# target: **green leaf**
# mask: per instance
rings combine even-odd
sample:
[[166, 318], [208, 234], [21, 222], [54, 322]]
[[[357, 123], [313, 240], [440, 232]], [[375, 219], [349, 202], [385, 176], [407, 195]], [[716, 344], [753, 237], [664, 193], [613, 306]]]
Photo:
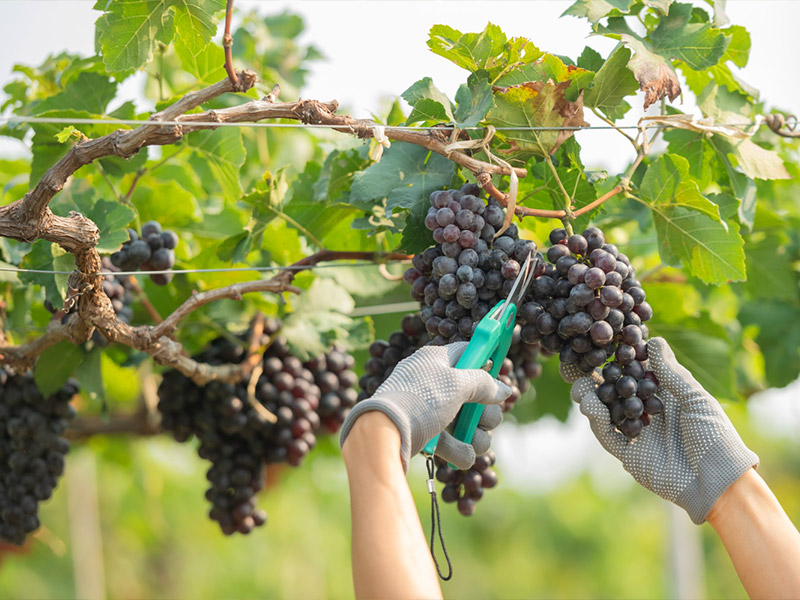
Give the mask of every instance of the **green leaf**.
[[118, 249], [129, 237], [126, 228], [134, 218], [134, 214], [131, 208], [118, 202], [101, 199], [82, 209], [83, 214], [94, 222], [100, 230], [100, 239], [97, 246], [98, 252], [112, 252]]
[[387, 199], [386, 208], [387, 216], [396, 208], [411, 208], [418, 202], [425, 202], [432, 191], [443, 188], [450, 183], [454, 172], [454, 163], [442, 156], [414, 144], [395, 142], [384, 154], [380, 162], [374, 164], [364, 171], [356, 175], [351, 190], [351, 202], [360, 207], [369, 207], [374, 200]]
[[200, 220], [201, 216], [200, 210], [195, 197], [178, 183], [174, 181], [161, 183], [151, 180], [148, 184], [141, 183], [137, 186], [131, 199], [138, 212], [140, 221], [157, 220], [165, 227], [186, 227]]
[[433, 52], [474, 73], [481, 70], [487, 71], [491, 80], [508, 70], [537, 60], [543, 54], [533, 43], [522, 37], [508, 39], [499, 27], [489, 23], [482, 33], [463, 33], [445, 25], [434, 25], [429, 32], [428, 46]]
[[246, 153], [242, 139], [241, 129], [228, 127], [210, 131], [193, 132], [186, 138], [193, 152], [189, 160], [201, 179], [204, 189], [210, 193], [221, 191], [223, 196], [230, 201], [238, 200], [242, 192], [240, 185], [239, 172], [246, 159]]
[[226, 0], [170, 0], [170, 5], [175, 11], [174, 21], [177, 38], [189, 51], [196, 55], [200, 53], [208, 44], [216, 32], [218, 20], [216, 14], [226, 9]]
[[729, 281], [741, 281], [745, 279], [743, 241], [733, 223], [726, 224], [721, 221], [718, 208], [700, 193], [696, 183], [690, 178], [688, 161], [680, 156], [667, 154], [660, 157], [649, 166], [642, 182], [640, 192], [651, 208], [658, 237], [660, 254], [666, 264], [682, 262], [689, 271], [706, 283], [720, 284]]
[[75, 371], [75, 375], [80, 385], [81, 390], [87, 394], [93, 400], [99, 400], [105, 409], [106, 403], [106, 391], [101, 368], [103, 351], [99, 347], [95, 347], [84, 358]]
[[48, 397], [56, 393], [73, 374], [76, 368], [83, 361], [83, 352], [80, 347], [66, 340], [64, 340], [47, 349], [39, 356], [33, 371], [35, 383], [44, 397]]
[[428, 46], [433, 52], [470, 71], [474, 72], [485, 68], [491, 60], [501, 54], [506, 42], [506, 36], [498, 26], [489, 23], [483, 32], [463, 34], [459, 31], [445, 25], [434, 25], [429, 32]]
[[594, 73], [566, 62], [561, 57], [551, 54], [544, 54], [539, 60], [519, 67], [506, 73], [495, 81], [494, 85], [500, 87], [525, 84], [532, 81], [561, 83], [562, 82], [570, 82], [564, 93], [567, 100], [574, 102], [578, 97], [579, 93], [591, 83], [594, 77]]
[[[40, 239], [31, 244], [31, 250], [25, 256], [19, 266], [25, 269], [55, 271], [54, 258], [54, 248], [58, 247], [50, 242]], [[57, 307], [62, 306], [65, 292], [65, 286], [58, 286], [54, 274], [29, 273], [21, 272], [18, 277], [23, 284], [31, 284], [40, 285], [45, 288], [46, 298]]]
[[584, 104], [589, 107], [597, 108], [614, 121], [622, 117], [630, 109], [630, 105], [623, 99], [627, 96], [635, 94], [638, 90], [639, 86], [632, 72], [627, 66], [631, 57], [631, 51], [624, 47], [619, 47], [611, 55], [597, 73], [584, 95]]
[[429, 204], [423, 201], [415, 203], [406, 219], [399, 250], [411, 254], [416, 254], [421, 252], [430, 246], [433, 241], [431, 233], [426, 227], [424, 222]]
[[603, 66], [605, 62], [601, 55], [597, 51], [590, 47], [586, 46], [577, 60], [577, 66], [584, 69], [597, 73]]
[[701, 321], [689, 321], [681, 323], [648, 323], [651, 334], [665, 338], [674, 352], [679, 363], [685, 367], [712, 396], [719, 399], [737, 399], [740, 395], [737, 389], [733, 357], [728, 336], [707, 318]]
[[760, 299], [756, 302], [749, 303], [743, 306], [739, 316], [744, 325], [756, 325], [759, 329], [756, 340], [764, 356], [764, 363], [768, 385], [772, 387], [783, 387], [795, 380], [800, 372], [800, 311], [795, 305], [789, 305], [777, 300]]
[[347, 291], [331, 279], [318, 277], [314, 279], [309, 289], [293, 301], [293, 311], [285, 317], [282, 332], [289, 341], [294, 351], [302, 358], [318, 355], [326, 351], [332, 342], [339, 339], [345, 340], [352, 325], [352, 319], [347, 315], [355, 308], [355, 303]]
[[133, 69], [137, 69], [152, 60], [154, 47], [158, 41], [167, 44], [173, 39], [175, 32], [173, 19], [174, 13], [170, 8], [171, 0], [120, 0], [110, 3], [105, 0], [98, 0], [93, 9], [105, 12], [96, 22], [96, 38], [108, 72], [113, 73]]
[[516, 130], [497, 131], [495, 138], [502, 143], [497, 147], [500, 152], [510, 155], [515, 159], [524, 161], [533, 156], [542, 156], [553, 153], [562, 143], [572, 135], [572, 131], [542, 131], [530, 130], [531, 127], [541, 127], [584, 126], [582, 104], [580, 99], [576, 102], [569, 102], [565, 96], [565, 91], [571, 85], [569, 81], [559, 83], [532, 81], [527, 83], [503, 88], [495, 88], [495, 106], [487, 116], [487, 120], [496, 127], [525, 128]]
[[103, 115], [109, 102], [115, 98], [117, 90], [117, 83], [105, 75], [93, 72], [86, 72], [81, 74], [58, 93], [37, 104], [31, 112], [35, 115], [41, 115], [46, 112], [56, 110], [84, 111], [94, 115]]
[[744, 26], [735, 25], [723, 30], [725, 34], [730, 36], [729, 44], [721, 60], [723, 62], [729, 60], [739, 67], [742, 68], [746, 66], [749, 59], [749, 54], [751, 46], [751, 41], [749, 33]]
[[424, 121], [449, 122], [453, 120], [450, 110], [445, 108], [442, 104], [432, 99], [424, 98], [418, 101], [413, 107], [406, 121], [406, 125], [410, 125], [419, 122]]
[[175, 45], [176, 51], [181, 61], [181, 67], [196, 78], [199, 84], [209, 85], [217, 82], [225, 78], [226, 74], [224, 66], [224, 50], [215, 44], [209, 43], [196, 52], [192, 50], [177, 39]]
[[779, 154], [775, 151], [766, 149], [758, 145], [749, 138], [734, 140], [720, 136], [715, 136], [715, 146], [729, 158], [733, 158], [736, 164], [747, 177], [754, 179], [787, 179], [791, 178]]
[[455, 97], [457, 105], [454, 115], [457, 127], [464, 128], [476, 126], [483, 119], [494, 104], [492, 90], [488, 80], [488, 75], [478, 73], [469, 75], [467, 83], [460, 86]]
[[792, 267], [793, 259], [786, 246], [786, 241], [781, 234], [773, 233], [758, 241], [749, 240], [745, 247], [745, 252], [748, 278], [745, 287], [751, 297], [756, 298], [779, 300], [796, 304], [798, 300], [798, 287], [797, 274]]
[[[430, 77], [425, 77], [415, 83], [401, 94], [401, 97], [414, 108], [408, 118], [407, 123], [409, 124], [425, 120], [441, 120], [454, 121], [450, 99], [436, 87]], [[416, 113], [424, 114], [428, 113], [438, 115], [428, 118], [420, 118]]]
[[80, 138], [81, 134], [76, 128], [72, 126], [66, 127], [55, 135], [58, 142], [63, 144], [71, 138]]
[[573, 16], [587, 18], [591, 23], [595, 23], [601, 19], [610, 15], [619, 15], [628, 13], [633, 0], [576, 0], [571, 6], [564, 11], [561, 16]]
[[658, 26], [649, 36], [653, 49], [664, 57], [683, 60], [689, 67], [695, 70], [702, 70], [716, 65], [723, 56], [730, 40], [722, 31], [713, 27], [707, 23], [692, 22], [692, 4], [673, 3], [670, 7], [668, 16], [661, 20]]

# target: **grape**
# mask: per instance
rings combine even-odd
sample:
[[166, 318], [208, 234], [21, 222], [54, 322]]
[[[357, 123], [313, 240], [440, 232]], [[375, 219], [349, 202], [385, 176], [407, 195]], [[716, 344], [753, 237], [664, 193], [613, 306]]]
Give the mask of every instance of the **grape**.
[[584, 281], [587, 271], [589, 271], [589, 267], [586, 265], [581, 263], [577, 263], [572, 265], [567, 273], [567, 277], [570, 283], [576, 285]]
[[632, 397], [637, 392], [637, 381], [632, 377], [623, 375], [615, 384], [617, 393], [624, 398]]
[[648, 415], [656, 415], [662, 413], [664, 409], [663, 403], [659, 397], [655, 396], [651, 396], [644, 401], [644, 409]]
[[588, 248], [588, 244], [586, 239], [581, 235], [573, 235], [569, 237], [567, 242], [567, 246], [570, 252], [574, 254], [583, 255], [587, 253]]
[[625, 435], [632, 439], [637, 437], [641, 433], [643, 425], [641, 419], [626, 419], [621, 424], [620, 428]]
[[158, 234], [162, 231], [161, 224], [157, 221], [152, 220], [146, 222], [142, 225], [141, 234], [140, 238], [146, 238], [153, 234]]
[[635, 351], [630, 345], [620, 344], [616, 350], [615, 356], [618, 363], [622, 365], [627, 365], [632, 362], [635, 358]]
[[604, 272], [600, 269], [596, 267], [592, 267], [586, 271], [584, 279], [585, 283], [592, 289], [595, 290], [601, 287], [606, 281], [606, 276]]
[[614, 385], [615, 384], [608, 382], [599, 385], [596, 392], [599, 398], [604, 404], [609, 405], [616, 401], [619, 398]]
[[644, 409], [642, 401], [636, 396], [629, 396], [623, 402], [623, 406], [626, 417], [630, 419], [636, 419], [640, 417]]
[[605, 286], [600, 291], [600, 298], [603, 304], [611, 308], [616, 308], [622, 304], [623, 294], [619, 288], [611, 286]]
[[566, 245], [569, 235], [566, 229], [560, 228], [551, 231], [549, 235], [549, 240], [552, 245], [562, 244]]
[[593, 342], [598, 345], [603, 346], [611, 342], [613, 338], [613, 331], [611, 325], [604, 321], [595, 321], [591, 326], [589, 330], [590, 338], [591, 336]]
[[[642, 378], [638, 383], [638, 389], [637, 394], [641, 399], [645, 401], [654, 396], [657, 390], [657, 385], [651, 380]], [[647, 411], [649, 414], [655, 414], [650, 411]]]
[[559, 244], [550, 247], [547, 252], [547, 260], [555, 264], [561, 258], [570, 256], [570, 252], [568, 248], [564, 245]]
[[4, 367], [0, 367], [0, 383], [3, 399], [0, 409], [0, 462], [3, 474], [0, 480], [0, 541], [22, 546], [29, 534], [39, 528], [39, 503], [50, 498], [64, 470], [64, 456], [70, 448], [69, 442], [61, 436], [70, 420], [76, 415], [70, 403], [72, 397], [78, 393], [78, 384], [71, 379], [53, 395], [44, 398], [30, 375], [11, 374]]
[[620, 339], [623, 343], [634, 346], [642, 341], [641, 329], [636, 325], [625, 325], [620, 334]]
[[[268, 347], [262, 358], [262, 371], [256, 384], [254, 402], [278, 418], [273, 424], [247, 399], [249, 378], [237, 383], [212, 382], [200, 388], [178, 371], [167, 371], [159, 388], [159, 410], [162, 415], [162, 427], [183, 443], [194, 435], [199, 439], [198, 455], [212, 463], [207, 475], [210, 485], [206, 497], [212, 505], [208, 515], [218, 523], [224, 534], [247, 533], [266, 522], [266, 514], [255, 507], [255, 494], [263, 487], [262, 474], [265, 464], [285, 462], [297, 467], [316, 444], [316, 434], [321, 429], [333, 433], [340, 427], [347, 413], [357, 400], [353, 358], [337, 347], [304, 363], [290, 354], [286, 340], [277, 335], [281, 323], [268, 318], [260, 345]], [[196, 359], [212, 364], [235, 363], [244, 359], [243, 347], [225, 338], [217, 338]], [[372, 373], [383, 370], [392, 348], [387, 342], [376, 342], [369, 347], [373, 357], [368, 369]], [[421, 322], [403, 322], [406, 328], [422, 328]], [[243, 342], [251, 336], [246, 333], [239, 337]]]

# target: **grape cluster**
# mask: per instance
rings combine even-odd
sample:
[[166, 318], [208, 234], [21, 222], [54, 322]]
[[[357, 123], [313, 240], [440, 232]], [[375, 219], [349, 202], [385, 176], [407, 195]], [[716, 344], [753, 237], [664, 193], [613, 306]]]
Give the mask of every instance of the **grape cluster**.
[[[139, 270], [154, 271], [161, 271], [171, 269], [175, 263], [175, 255], [174, 250], [179, 240], [177, 235], [174, 231], [168, 230], [163, 231], [160, 223], [156, 221], [148, 221], [142, 225], [141, 235], [132, 229], [128, 229], [129, 240], [123, 244], [121, 249], [111, 255], [110, 260], [113, 265], [122, 271], [135, 271]], [[155, 273], [150, 275], [151, 280], [158, 285], [167, 285], [172, 279], [173, 273]]]
[[458, 470], [451, 468], [442, 458], [434, 457], [437, 468], [435, 476], [438, 481], [445, 484], [441, 492], [441, 497], [444, 502], [457, 504], [458, 511], [465, 516], [470, 516], [475, 513], [477, 501], [483, 497], [485, 489], [496, 487], [498, 480], [496, 472], [491, 468], [495, 463], [496, 458], [493, 451], [489, 450], [486, 454], [477, 457], [473, 467], [468, 470]]
[[[261, 345], [267, 348], [260, 360], [261, 372], [254, 386], [254, 399], [248, 396], [249, 379], [236, 383], [212, 382], [200, 388], [178, 371], [167, 371], [159, 388], [159, 410], [162, 415], [162, 427], [182, 443], [194, 436], [200, 440], [198, 455], [212, 464], [206, 475], [211, 485], [205, 495], [212, 505], [208, 516], [218, 522], [224, 534], [247, 533], [266, 522], [266, 514], [256, 507], [255, 494], [263, 488], [264, 465], [285, 462], [296, 467], [317, 443], [316, 435], [323, 425], [331, 434], [337, 430], [356, 398], [352, 356], [336, 348], [305, 363], [291, 353], [285, 339], [278, 335], [281, 323], [270, 318], [265, 326]], [[224, 338], [218, 338], [196, 359], [212, 364], [241, 363], [246, 353], [243, 345]]]
[[77, 384], [69, 380], [58, 392], [47, 398], [43, 398], [31, 375], [12, 375], [0, 367], [0, 392], [2, 399], [0, 406], [0, 466], [2, 470], [0, 477], [0, 539], [16, 545], [23, 544], [27, 535], [39, 528], [38, 506], [40, 502], [50, 498], [64, 470], [64, 457], [70, 447], [69, 442], [61, 436], [70, 420], [76, 415], [69, 401], [78, 391]]
[[514, 328], [511, 346], [497, 378], [512, 389], [512, 393], [502, 404], [504, 412], [512, 410], [514, 405], [519, 399], [530, 387], [530, 380], [541, 376], [542, 368], [538, 358], [541, 349], [539, 343], [529, 343], [521, 340], [521, 327], [518, 323]]
[[635, 438], [650, 420], [649, 416], [662, 411], [663, 405], [655, 395], [657, 382], [652, 374], [645, 377], [648, 329], [644, 322], [652, 318], [653, 312], [629, 259], [612, 244], [606, 243], [602, 231], [591, 226], [581, 234], [571, 235], [564, 229], [554, 229], [549, 236], [551, 244], [546, 253], [548, 263], [543, 276], [534, 280], [525, 303], [519, 308], [518, 321], [522, 324], [521, 339], [529, 343], [539, 342], [544, 350], [550, 353], [558, 353], [562, 364], [575, 365], [586, 374], [603, 365], [605, 383], [598, 390], [602, 399], [611, 409], [613, 422], [630, 438]]
[[496, 200], [490, 198], [487, 206], [479, 197], [480, 188], [475, 183], [467, 183], [458, 190], [436, 190], [428, 197], [431, 205], [425, 220], [426, 227], [432, 231], [435, 245], [413, 258], [413, 266], [405, 272], [405, 280], [412, 285], [411, 296], [421, 303], [421, 317], [431, 338], [431, 344], [441, 345], [449, 342], [469, 340], [477, 324], [500, 300], [507, 297], [524, 261], [536, 248], [532, 241], [518, 239], [518, 229], [512, 223], [500, 237], [494, 237], [504, 222], [505, 212]]
[[425, 325], [419, 315], [407, 315], [402, 319], [401, 330], [390, 334], [388, 341], [377, 340], [370, 345], [369, 350], [370, 358], [364, 366], [365, 374], [358, 380], [361, 391], [358, 395], [357, 401], [363, 400], [373, 395], [377, 389], [388, 377], [394, 369], [398, 362], [414, 353], [418, 349], [428, 343], [429, 337], [425, 329]]

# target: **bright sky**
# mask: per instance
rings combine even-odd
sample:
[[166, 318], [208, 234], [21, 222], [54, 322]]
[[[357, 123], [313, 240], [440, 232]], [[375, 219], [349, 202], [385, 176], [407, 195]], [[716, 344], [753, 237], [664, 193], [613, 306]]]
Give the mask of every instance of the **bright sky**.
[[[314, 44], [328, 59], [315, 65], [302, 97], [326, 100], [334, 98], [360, 118], [379, 111], [384, 100], [399, 94], [415, 81], [427, 75], [452, 98], [459, 84], [466, 80], [466, 72], [427, 50], [427, 32], [433, 24], [444, 23], [463, 31], [480, 31], [488, 20], [498, 25], [510, 36], [526, 36], [543, 50], [576, 57], [587, 43], [606, 56], [615, 42], [601, 38], [587, 38], [587, 22], [571, 17], [557, 18], [572, 2], [560, 0], [516, 1], [349, 1], [269, 1], [237, 0], [236, 7], [241, 10], [259, 9], [264, 15], [289, 10], [302, 14], [308, 27], [303, 41]], [[546, 489], [588, 467], [598, 480], [612, 486], [630, 480], [610, 455], [600, 453], [584, 419], [574, 411], [565, 426], [548, 419], [520, 428], [507, 428], [496, 438], [495, 447], [510, 482], [534, 489]], [[727, 12], [733, 24], [745, 24], [753, 38], [749, 64], [738, 75], [761, 91], [768, 108], [774, 106], [800, 114], [800, 79], [796, 67], [800, 54], [800, 2], [793, 0], [729, 0]], [[40, 64], [47, 55], [66, 49], [83, 54], [93, 53], [94, 0], [4, 0], [0, 32], [0, 88], [9, 79], [14, 63]], [[800, 431], [800, 410], [794, 401], [800, 384], [751, 400], [749, 411], [757, 424], [781, 429], [773, 433], [793, 437]], [[630, 145], [614, 131], [580, 131], [586, 165], [620, 170], [632, 158]], [[122, 90], [127, 98], [142, 99], [135, 80]], [[0, 154], [22, 150], [17, 142], [0, 142]], [[632, 109], [625, 121], [634, 124], [642, 111]], [[687, 97], [683, 109], [689, 111], [691, 99]], [[771, 415], [782, 414], [778, 423]]]

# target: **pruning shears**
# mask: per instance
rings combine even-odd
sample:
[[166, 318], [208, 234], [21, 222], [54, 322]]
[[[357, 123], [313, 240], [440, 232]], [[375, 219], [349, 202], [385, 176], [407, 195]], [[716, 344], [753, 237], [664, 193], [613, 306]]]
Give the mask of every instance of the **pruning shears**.
[[[483, 317], [476, 328], [468, 345], [455, 367], [459, 369], [485, 369], [496, 379], [511, 345], [518, 306], [522, 301], [537, 271], [540, 260], [532, 251], [528, 256], [515, 280], [507, 299], [501, 301]], [[476, 403], [465, 403], [458, 414], [453, 436], [464, 443], [471, 443], [476, 429], [483, 413], [484, 405]], [[423, 449], [423, 454], [434, 455], [439, 438], [439, 434], [429, 441]]]

